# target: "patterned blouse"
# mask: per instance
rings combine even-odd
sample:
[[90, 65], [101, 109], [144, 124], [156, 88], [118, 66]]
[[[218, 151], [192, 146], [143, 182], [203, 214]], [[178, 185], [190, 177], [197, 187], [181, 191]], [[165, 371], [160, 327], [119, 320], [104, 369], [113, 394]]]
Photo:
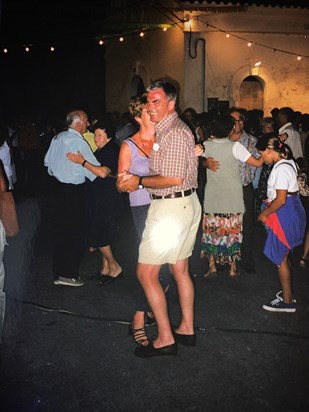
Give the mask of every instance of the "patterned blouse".
[[[253, 182], [255, 176], [256, 168], [257, 167], [255, 167], [243, 162], [239, 162], [239, 167], [240, 175], [243, 187], [244, 186], [246, 186], [252, 182]], [[255, 147], [257, 140], [254, 136], [243, 131], [241, 136], [240, 137], [237, 141], [243, 145], [251, 154], [257, 158], [261, 158], [259, 153]]]

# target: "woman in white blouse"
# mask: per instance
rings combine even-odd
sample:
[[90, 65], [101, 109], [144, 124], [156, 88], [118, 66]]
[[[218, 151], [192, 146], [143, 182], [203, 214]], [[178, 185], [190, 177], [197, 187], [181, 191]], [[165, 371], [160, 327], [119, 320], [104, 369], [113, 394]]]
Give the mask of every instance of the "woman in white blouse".
[[278, 268], [279, 279], [282, 290], [276, 294], [276, 298], [268, 304], [262, 305], [265, 310], [276, 312], [296, 312], [296, 300], [294, 299], [292, 285], [292, 267], [289, 258], [289, 252], [294, 248], [303, 243], [306, 219], [305, 212], [300, 199], [298, 191], [297, 174], [297, 169], [289, 146], [283, 143], [275, 136], [264, 136], [257, 142], [256, 147], [260, 153], [264, 161], [269, 164], [275, 163], [268, 179], [266, 208], [262, 211], [258, 219], [267, 227], [267, 237], [264, 249], [264, 253]]

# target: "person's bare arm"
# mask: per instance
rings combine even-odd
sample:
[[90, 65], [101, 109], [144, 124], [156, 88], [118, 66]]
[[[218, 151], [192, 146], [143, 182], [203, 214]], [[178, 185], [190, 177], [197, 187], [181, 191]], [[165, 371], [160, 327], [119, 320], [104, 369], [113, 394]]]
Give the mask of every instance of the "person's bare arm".
[[287, 195], [287, 190], [276, 190], [276, 197], [267, 208], [264, 209], [262, 213], [258, 216], [258, 220], [265, 224], [267, 217], [278, 210], [286, 203]]
[[4, 169], [3, 163], [0, 159], [0, 191], [2, 192], [6, 192], [9, 186], [9, 182], [8, 181], [7, 176]]
[[287, 140], [288, 136], [287, 133], [282, 133], [282, 134], [278, 136], [278, 137], [281, 142], [282, 143], [283, 143]]
[[[173, 186], [178, 186], [182, 184], [183, 180], [182, 178], [170, 177], [166, 177], [157, 175], [155, 176], [146, 176], [142, 178], [142, 183], [144, 187], [156, 189], [161, 188], [167, 188]], [[123, 173], [118, 183], [119, 190], [126, 192], [131, 192], [137, 190], [140, 178], [139, 176], [133, 175], [128, 179], [125, 177], [129, 174]]]
[[209, 157], [205, 159], [205, 167], [214, 172], [216, 172], [220, 167], [220, 162], [216, 160], [212, 157]]
[[119, 156], [118, 161], [118, 168], [117, 183], [116, 183], [118, 191], [127, 191], [123, 188], [124, 187], [118, 184], [120, 183], [126, 174], [127, 174], [127, 178], [132, 176], [126, 173], [130, 170], [131, 164], [131, 151], [128, 144], [124, 143], [123, 143], [120, 148]]
[[261, 157], [257, 159], [257, 158], [252, 155], [247, 159], [246, 163], [252, 166], [257, 167], [261, 167], [263, 164], [263, 158]]
[[85, 160], [81, 153], [78, 150], [78, 153], [76, 154], [70, 152], [66, 154], [69, 161], [79, 164], [86, 168], [98, 177], [105, 178], [111, 173], [111, 171], [108, 167], [104, 166], [96, 166]]

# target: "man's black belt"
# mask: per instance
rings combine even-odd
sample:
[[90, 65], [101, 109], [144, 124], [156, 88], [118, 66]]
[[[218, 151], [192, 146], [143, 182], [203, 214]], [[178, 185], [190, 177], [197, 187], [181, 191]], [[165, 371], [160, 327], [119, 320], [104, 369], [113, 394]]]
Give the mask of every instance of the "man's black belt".
[[150, 194], [150, 196], [153, 200], [160, 199], [172, 199], [176, 198], [185, 197], [190, 195], [195, 192], [196, 188], [192, 188], [184, 191], [180, 191], [176, 192], [163, 196], [152, 194]]

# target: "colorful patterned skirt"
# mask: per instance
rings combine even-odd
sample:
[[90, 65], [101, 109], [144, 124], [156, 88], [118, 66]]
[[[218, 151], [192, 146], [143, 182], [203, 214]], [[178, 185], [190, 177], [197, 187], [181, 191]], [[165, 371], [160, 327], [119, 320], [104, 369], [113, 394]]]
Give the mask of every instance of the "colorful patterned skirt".
[[267, 217], [265, 225], [267, 232], [267, 237], [264, 249], [264, 254], [274, 263], [278, 266], [280, 266], [285, 256], [289, 251], [303, 243], [304, 239], [306, 224], [306, 215], [299, 196], [288, 196], [285, 204], [278, 210]]
[[240, 260], [240, 252], [242, 240], [243, 222], [243, 213], [233, 214], [228, 213], [222, 214], [209, 214], [205, 213], [203, 219], [203, 229], [201, 249], [201, 258], [205, 257], [209, 259], [213, 255], [215, 262], [222, 265], [229, 264], [236, 260]]

